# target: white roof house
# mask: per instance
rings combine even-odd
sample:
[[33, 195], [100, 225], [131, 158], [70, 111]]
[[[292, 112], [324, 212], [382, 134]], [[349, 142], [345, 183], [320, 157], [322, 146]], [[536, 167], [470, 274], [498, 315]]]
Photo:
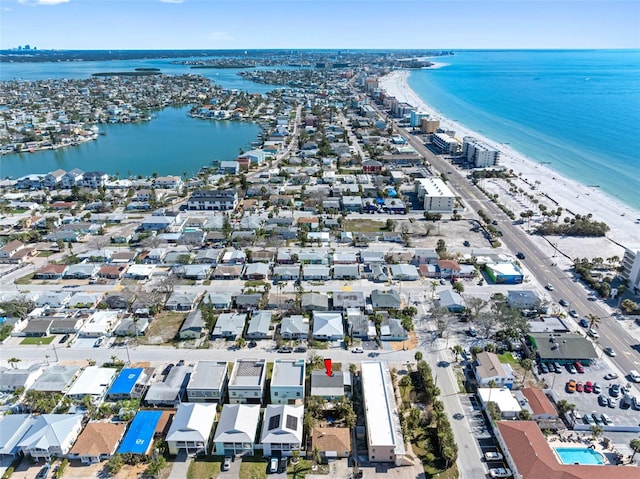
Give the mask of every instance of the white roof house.
[[490, 402], [494, 402], [498, 408], [503, 419], [512, 419], [518, 417], [522, 409], [518, 401], [514, 396], [511, 390], [505, 387], [501, 388], [485, 388], [481, 387], [476, 391], [484, 408]]
[[84, 337], [98, 337], [110, 334], [112, 330], [117, 324], [119, 320], [119, 311], [105, 310], [98, 310], [93, 314], [89, 320], [85, 322], [79, 332], [79, 336]]
[[19, 441], [17, 445], [25, 455], [30, 455], [37, 460], [43, 459], [47, 461], [54, 457], [61, 457], [66, 455], [82, 429], [83, 414], [44, 414], [36, 417], [34, 422], [24, 435]]
[[229, 403], [235, 404], [242, 403], [261, 404], [265, 386], [266, 366], [266, 359], [237, 359], [234, 364], [231, 376], [228, 383], [229, 399]]
[[105, 394], [118, 372], [115, 368], [106, 368], [94, 366], [88, 366], [80, 375], [67, 392], [67, 396], [73, 399], [81, 399], [87, 395], [91, 396], [94, 401], [101, 399]]
[[305, 377], [305, 359], [300, 359], [288, 360], [276, 358], [274, 362], [270, 386], [271, 404], [295, 404], [304, 401]]
[[343, 339], [344, 335], [342, 316], [341, 312], [322, 312], [314, 311], [313, 318], [313, 338], [319, 340], [327, 340], [331, 341]]
[[300, 450], [302, 441], [304, 405], [275, 405], [271, 404], [266, 407], [264, 415], [260, 442], [263, 446], [263, 454], [266, 456], [277, 455], [278, 453], [282, 456], [291, 456], [293, 451]]
[[170, 454], [178, 454], [181, 450], [185, 450], [189, 454], [194, 454], [207, 453], [207, 447], [208, 441], [216, 415], [216, 404], [181, 403], [178, 408], [166, 437], [166, 440]]
[[214, 454], [219, 455], [231, 456], [248, 454], [253, 456], [254, 450], [254, 445], [259, 422], [260, 410], [260, 405], [234, 404], [224, 404], [214, 435]]
[[309, 332], [309, 319], [301, 315], [295, 315], [293, 316], [282, 318], [280, 330], [282, 338], [287, 339], [307, 339]]
[[189, 402], [213, 402], [222, 403], [227, 389], [228, 377], [228, 363], [224, 361], [203, 360], [197, 362], [186, 389], [187, 397]]
[[361, 366], [361, 371], [364, 405], [367, 429], [368, 453], [370, 462], [392, 462], [398, 465], [402, 465], [406, 452], [396, 402], [389, 369], [386, 362], [378, 361], [362, 361]]
[[10, 414], [0, 418], [0, 456], [5, 457], [16, 457], [20, 451], [18, 444], [20, 440], [35, 421], [35, 417], [28, 414]]

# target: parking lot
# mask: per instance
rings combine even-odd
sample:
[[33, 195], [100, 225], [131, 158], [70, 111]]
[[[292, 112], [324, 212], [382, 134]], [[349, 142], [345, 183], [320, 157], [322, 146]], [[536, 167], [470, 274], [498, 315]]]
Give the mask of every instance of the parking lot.
[[[640, 423], [640, 410], [634, 408], [630, 403], [627, 407], [621, 399], [624, 395], [622, 389], [614, 398], [611, 386], [616, 384], [622, 387], [629, 387], [628, 394], [632, 397], [636, 396], [640, 399], [640, 392], [636, 384], [631, 383], [624, 377], [612, 369], [604, 359], [597, 359], [592, 366], [584, 366], [584, 373], [572, 373], [563, 365], [560, 373], [553, 372], [538, 374], [539, 378], [544, 380], [558, 400], [564, 399], [575, 406], [576, 425], [582, 425], [591, 426], [582, 419], [587, 414], [594, 413], [598, 416], [605, 414], [611, 418], [612, 424], [608, 425], [599, 425], [607, 431], [608, 427], [625, 426], [637, 427]], [[575, 392], [569, 392], [567, 386], [570, 379], [582, 384], [582, 392], [578, 391], [581, 387], [577, 386]], [[585, 385], [591, 381], [592, 387], [597, 384], [600, 388], [600, 392], [585, 392]], [[600, 405], [597, 400], [599, 395], [612, 399], [612, 404]], [[611, 374], [619, 374], [616, 379], [604, 379]]]

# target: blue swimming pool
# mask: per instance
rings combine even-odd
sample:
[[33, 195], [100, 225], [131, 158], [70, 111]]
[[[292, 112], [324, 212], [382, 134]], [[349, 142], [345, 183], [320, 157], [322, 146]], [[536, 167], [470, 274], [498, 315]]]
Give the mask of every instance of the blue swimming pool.
[[589, 448], [559, 448], [554, 448], [560, 458], [562, 463], [567, 464], [596, 465], [604, 464], [604, 458], [602, 454]]

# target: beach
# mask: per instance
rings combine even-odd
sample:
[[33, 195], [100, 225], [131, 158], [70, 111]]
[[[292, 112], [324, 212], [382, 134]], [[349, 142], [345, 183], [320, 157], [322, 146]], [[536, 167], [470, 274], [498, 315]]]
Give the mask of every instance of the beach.
[[[611, 228], [606, 237], [621, 245], [631, 247], [640, 245], [640, 211], [632, 208], [604, 193], [595, 185], [584, 185], [553, 170], [544, 164], [537, 162], [535, 158], [529, 158], [514, 150], [510, 145], [496, 142], [472, 130], [457, 122], [451, 121], [422, 100], [410, 87], [406, 81], [411, 72], [404, 70], [398, 70], [379, 78], [379, 87], [400, 101], [408, 103], [419, 111], [428, 113], [431, 117], [439, 119], [441, 129], [455, 131], [455, 137], [461, 141], [466, 136], [473, 136], [501, 152], [499, 164], [532, 185], [536, 185], [537, 191], [568, 212], [583, 215], [592, 214], [593, 220], [605, 222]], [[445, 66], [436, 64], [435, 68]], [[596, 250], [593, 255], [599, 255]], [[624, 177], [620, 181], [627, 181]]]

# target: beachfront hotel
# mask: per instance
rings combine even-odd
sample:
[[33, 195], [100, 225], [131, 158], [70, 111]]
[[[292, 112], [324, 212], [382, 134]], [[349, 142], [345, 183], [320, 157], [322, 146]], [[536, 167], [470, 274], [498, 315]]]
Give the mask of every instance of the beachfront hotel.
[[500, 154], [498, 150], [480, 141], [474, 137], [468, 136], [463, 137], [462, 155], [477, 168], [486, 168], [496, 166], [498, 163]]
[[431, 213], [452, 213], [455, 202], [455, 195], [441, 179], [432, 177], [430, 178], [420, 178], [416, 180], [415, 189], [418, 199], [422, 202], [425, 211]]
[[625, 281], [628, 287], [637, 292], [640, 288], [640, 246], [634, 247], [626, 247], [622, 262], [622, 277]]

